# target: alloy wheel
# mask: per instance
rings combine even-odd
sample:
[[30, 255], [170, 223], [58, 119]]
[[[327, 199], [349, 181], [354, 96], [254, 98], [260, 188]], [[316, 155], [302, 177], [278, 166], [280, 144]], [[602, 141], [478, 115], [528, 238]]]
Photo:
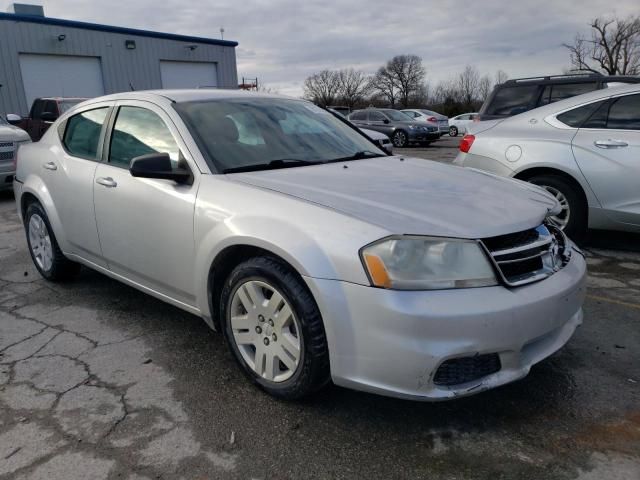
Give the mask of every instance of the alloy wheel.
[[298, 321], [290, 305], [281, 293], [272, 286], [261, 280], [248, 280], [237, 287], [232, 296], [230, 307], [230, 322], [234, 341], [244, 361], [255, 373], [266, 380], [276, 383], [284, 382], [293, 376], [301, 361], [302, 332]]
[[406, 134], [402, 131], [396, 131], [393, 136], [393, 143], [395, 147], [401, 148], [405, 146], [407, 142], [407, 138]]
[[30, 248], [34, 258], [38, 266], [41, 270], [48, 271], [51, 269], [53, 262], [53, 250], [51, 240], [47, 226], [42, 217], [35, 212], [29, 219], [28, 230]]
[[570, 219], [571, 213], [569, 202], [566, 196], [559, 190], [553, 187], [546, 185], [539, 185], [554, 196], [559, 203], [562, 209], [560, 213], [556, 215], [550, 216], [550, 218], [560, 229], [564, 229], [568, 224]]

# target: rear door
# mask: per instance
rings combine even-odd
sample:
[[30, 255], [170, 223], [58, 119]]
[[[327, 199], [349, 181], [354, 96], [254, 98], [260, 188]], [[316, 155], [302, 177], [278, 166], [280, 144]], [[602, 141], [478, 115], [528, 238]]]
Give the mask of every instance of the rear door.
[[640, 93], [612, 97], [611, 100], [602, 104], [579, 129], [573, 140], [573, 150], [576, 160], [602, 206], [614, 221], [626, 224], [640, 225]]
[[[177, 129], [165, 111], [155, 104], [141, 101], [122, 101], [117, 103], [117, 110], [112, 117], [109, 137], [106, 143], [104, 157], [95, 174], [94, 197], [97, 225], [103, 253], [110, 271], [189, 306], [195, 305], [194, 264], [194, 209], [199, 180], [199, 173]], [[171, 180], [151, 179], [133, 177], [128, 170], [132, 158], [151, 153], [168, 153], [175, 167], [186, 165], [195, 176], [193, 185], [179, 184]]]
[[41, 159], [41, 173], [58, 213], [65, 237], [70, 248], [70, 253], [76, 254], [89, 261], [100, 266], [106, 266], [103, 260], [96, 227], [93, 197], [94, 176], [102, 150], [102, 145], [108, 118], [113, 102], [101, 102], [87, 107], [78, 113], [66, 119], [58, 126], [59, 146], [52, 146], [51, 156]]

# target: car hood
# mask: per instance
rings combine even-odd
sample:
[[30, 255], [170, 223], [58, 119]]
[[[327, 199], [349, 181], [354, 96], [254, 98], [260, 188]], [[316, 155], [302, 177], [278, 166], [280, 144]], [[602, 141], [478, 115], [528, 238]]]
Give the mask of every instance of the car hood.
[[396, 156], [356, 161], [226, 175], [228, 179], [281, 193], [338, 211], [358, 219], [384, 228], [394, 234], [409, 234], [473, 238], [482, 238], [525, 230], [539, 225], [550, 210], [558, 208], [555, 199], [539, 188], [519, 181], [506, 179], [482, 172], [420, 159], [404, 158]]
[[29, 140], [30, 138], [27, 132], [17, 127], [10, 125], [0, 125], [0, 141], [12, 141], [10, 142]]

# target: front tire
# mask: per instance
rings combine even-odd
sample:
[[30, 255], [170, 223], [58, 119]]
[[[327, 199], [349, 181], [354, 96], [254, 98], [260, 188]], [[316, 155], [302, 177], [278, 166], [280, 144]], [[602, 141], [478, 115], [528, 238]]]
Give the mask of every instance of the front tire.
[[324, 386], [330, 380], [328, 350], [323, 323], [318, 307], [300, 277], [287, 266], [277, 259], [265, 256], [252, 258], [238, 265], [231, 273], [225, 282], [220, 299], [220, 313], [223, 324], [223, 332], [234, 358], [248, 378], [266, 392], [281, 399], [294, 400], [310, 394]]
[[449, 133], [450, 137], [457, 137], [459, 132], [458, 133], [458, 128], [454, 126], [451, 126], [449, 129]]
[[408, 136], [406, 132], [402, 130], [397, 130], [393, 133], [392, 140], [394, 147], [399, 148], [405, 148], [408, 144]]
[[586, 234], [588, 221], [588, 211], [587, 206], [582, 196], [571, 183], [562, 177], [557, 175], [539, 175], [528, 179], [528, 181], [543, 188], [553, 195], [558, 201], [562, 208], [561, 213], [550, 218], [571, 238], [576, 241], [582, 240]]
[[80, 269], [80, 265], [67, 259], [60, 249], [52, 229], [48, 218], [42, 206], [37, 202], [32, 202], [26, 209], [24, 221], [30, 255], [39, 273], [46, 279], [52, 281], [64, 281], [69, 280], [76, 276]]

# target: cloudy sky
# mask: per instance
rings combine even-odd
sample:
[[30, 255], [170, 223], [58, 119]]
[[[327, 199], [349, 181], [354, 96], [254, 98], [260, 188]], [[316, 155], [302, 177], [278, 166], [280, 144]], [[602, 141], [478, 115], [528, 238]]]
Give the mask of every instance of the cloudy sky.
[[[22, 3], [43, 3], [47, 16], [199, 36], [219, 38], [223, 26], [225, 38], [240, 42], [237, 51], [239, 76], [258, 77], [260, 81], [284, 94], [301, 95], [303, 81], [311, 73], [327, 68], [355, 67], [371, 73], [393, 55], [407, 53], [422, 56], [431, 84], [449, 78], [469, 64], [475, 65], [483, 73], [493, 74], [499, 68], [512, 77], [560, 73], [568, 64], [568, 54], [561, 44], [572, 40], [577, 31], [588, 31], [587, 24], [591, 18], [602, 15], [625, 15], [638, 12], [638, 0], [542, 0], [530, 1], [497, 0], [469, 1], [326, 0], [51, 0], [37, 1], [21, 0]], [[0, 0], [0, 10], [5, 11], [10, 1]]]

